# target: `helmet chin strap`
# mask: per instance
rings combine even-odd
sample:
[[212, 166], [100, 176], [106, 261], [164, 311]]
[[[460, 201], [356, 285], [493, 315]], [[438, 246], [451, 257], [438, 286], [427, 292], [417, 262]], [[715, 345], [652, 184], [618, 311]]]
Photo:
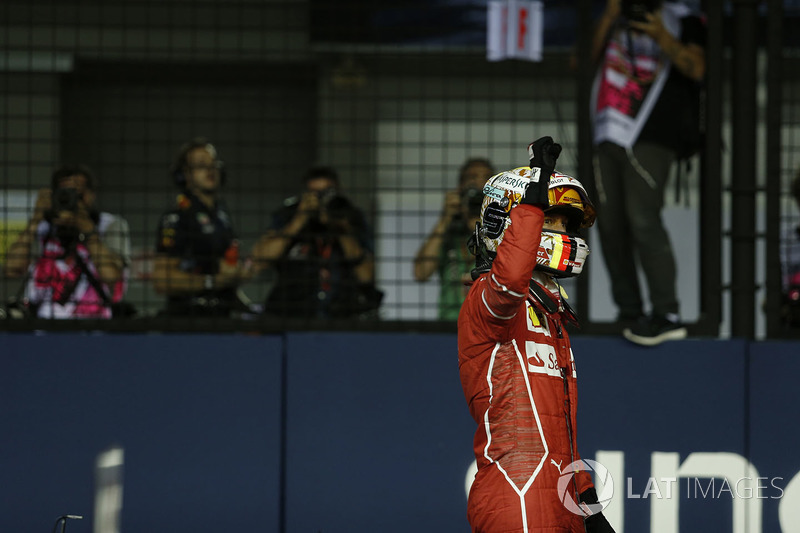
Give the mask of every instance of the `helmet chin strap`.
[[489, 251], [480, 235], [482, 227], [480, 221], [475, 223], [475, 230], [468, 240], [468, 249], [476, 258], [476, 267], [471, 272], [471, 276], [473, 281], [477, 280], [480, 275], [490, 271], [493, 262], [496, 256], [496, 252]]

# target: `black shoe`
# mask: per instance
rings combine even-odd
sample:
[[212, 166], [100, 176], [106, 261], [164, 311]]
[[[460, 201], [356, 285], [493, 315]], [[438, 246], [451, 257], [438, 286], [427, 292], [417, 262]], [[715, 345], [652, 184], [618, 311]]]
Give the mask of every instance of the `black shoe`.
[[665, 341], [672, 340], [680, 340], [686, 338], [688, 329], [677, 321], [670, 320], [664, 317], [655, 316], [648, 318], [643, 318], [635, 326], [623, 329], [623, 336], [630, 341], [643, 346], [655, 346]]
[[643, 312], [639, 312], [631, 313], [619, 312], [615, 320], [611, 325], [611, 328], [614, 334], [621, 334], [626, 329], [632, 328], [641, 320], [646, 318]]
[[624, 312], [620, 311], [617, 316], [615, 322], [625, 327], [632, 327], [636, 324], [642, 319], [646, 319], [646, 315], [640, 311], [638, 312]]

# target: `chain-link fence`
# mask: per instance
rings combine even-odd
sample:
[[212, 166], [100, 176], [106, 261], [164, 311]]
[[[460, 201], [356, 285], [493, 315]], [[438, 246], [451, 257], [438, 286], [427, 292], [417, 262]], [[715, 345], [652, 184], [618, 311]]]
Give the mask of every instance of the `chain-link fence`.
[[[484, 159], [497, 171], [527, 164], [526, 144], [541, 135], [551, 135], [564, 146], [559, 169], [581, 179], [578, 147], [580, 82], [574, 66], [581, 10], [599, 14], [604, 2], [544, 1], [543, 61], [486, 60], [486, 2], [358, 1], [173, 0], [21, 2], [11, 0], [0, 7], [0, 154], [2, 163], [0, 252], [6, 274], [0, 287], [0, 300], [24, 304], [34, 279], [28, 266], [45, 250], [36, 246], [44, 227], [35, 216], [39, 190], [51, 187], [53, 172], [64, 163], [88, 164], [96, 179], [96, 208], [126, 221], [129, 232], [124, 288], [107, 285], [109, 297], [127, 303], [113, 308], [126, 315], [109, 328], [162, 328], [170, 302], [187, 296], [159, 286], [154, 276], [170, 270], [160, 262], [172, 249], [180, 270], [197, 275], [187, 286], [200, 305], [216, 305], [221, 288], [236, 289], [237, 316], [246, 322], [226, 326], [234, 329], [276, 327], [323, 318], [348, 327], [416, 323], [450, 328], [472, 259], [465, 245], [471, 226], [470, 187], [460, 187], [462, 165], [472, 158]], [[325, 231], [332, 234], [353, 233], [352, 212], [363, 212], [364, 228], [355, 253], [332, 251], [324, 239], [289, 246], [285, 254], [306, 254], [316, 267], [303, 272], [257, 252], [277, 227], [285, 228], [301, 203], [308, 169], [317, 166], [333, 167], [338, 175], [337, 197], [347, 199], [346, 223]], [[223, 220], [195, 194], [187, 199], [173, 171], [195, 172], [186, 162], [176, 162], [182, 145], [195, 137], [207, 138], [224, 164], [224, 182], [212, 199], [225, 205]], [[786, 228], [797, 224], [797, 209], [791, 202], [788, 185], [798, 166], [796, 79], [783, 81], [781, 217]], [[673, 182], [675, 231], [691, 233], [688, 251], [697, 244], [699, 164], [685, 180]], [[598, 253], [588, 291], [566, 283], [573, 298], [584, 299], [588, 322], [612, 321], [614, 312]], [[287, 270], [296, 277], [283, 302], [319, 298], [326, 306], [292, 316], [281, 311], [261, 314]], [[699, 319], [699, 264], [694, 253], [686, 252], [684, 314], [688, 321]], [[207, 268], [185, 256], [215, 255], [222, 263], [235, 236], [240, 270], [220, 277], [224, 264]], [[438, 231], [452, 245], [441, 248], [421, 270], [420, 257], [427, 238]], [[24, 268], [9, 269], [11, 245], [26, 231], [32, 244], [24, 249]], [[60, 275], [67, 289], [47, 298], [69, 298], [93, 285], [70, 287], [70, 273], [82, 272], [69, 260]], [[372, 263], [364, 277], [324, 262], [328, 253], [340, 253], [348, 264]], [[356, 301], [336, 306], [326, 286], [348, 277], [347, 291]], [[177, 244], [169, 239], [191, 218], [196, 236]], [[74, 241], [91, 243], [101, 224], [99, 218]], [[195, 324], [201, 329], [221, 323], [213, 313]], [[787, 37], [786, 56], [796, 53]], [[786, 16], [800, 16], [789, 3]], [[87, 327], [84, 323], [46, 327]], [[13, 328], [31, 328], [24, 320]]]

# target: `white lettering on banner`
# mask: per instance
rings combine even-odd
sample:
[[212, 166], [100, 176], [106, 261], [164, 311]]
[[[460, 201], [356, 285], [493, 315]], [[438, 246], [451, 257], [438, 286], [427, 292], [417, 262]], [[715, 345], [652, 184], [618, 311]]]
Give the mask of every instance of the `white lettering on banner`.
[[[721, 452], [714, 453], [706, 452], [698, 452], [690, 454], [683, 463], [679, 463], [679, 455], [675, 453], [654, 452], [651, 457], [651, 477], [704, 478], [739, 479], [744, 481], [744, 487], [752, 487], [753, 481], [759, 477], [756, 469], [748, 460], [738, 454]], [[762, 522], [762, 504], [760, 499], [752, 499], [733, 498], [733, 533], [760, 533]], [[651, 533], [679, 533], [679, 498], [665, 499], [651, 499]], [[729, 487], [725, 491], [730, 491]]]
[[469, 466], [466, 473], [465, 482], [465, 492], [468, 499], [471, 487], [473, 483], [478, 470], [477, 461], [473, 460]]
[[782, 497], [780, 501], [778, 510], [780, 527], [783, 533], [800, 533], [800, 474], [798, 472], [786, 486], [782, 493]]
[[[595, 460], [605, 466], [611, 479], [622, 480], [625, 474], [624, 469], [624, 452], [620, 451], [597, 451]], [[617, 498], [618, 501], [613, 500], [602, 512], [617, 533], [622, 533], [624, 529], [624, 498]], [[594, 482], [599, 493], [603, 484], [601, 480], [595, 477]]]

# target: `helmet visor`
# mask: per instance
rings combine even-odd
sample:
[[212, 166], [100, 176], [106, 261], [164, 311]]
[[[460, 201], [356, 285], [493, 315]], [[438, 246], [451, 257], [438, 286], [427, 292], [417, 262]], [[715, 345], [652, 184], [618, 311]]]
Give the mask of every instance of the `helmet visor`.
[[549, 204], [551, 207], [560, 206], [567, 206], [579, 209], [583, 212], [583, 203], [579, 191], [572, 187], [561, 186], [548, 189]]
[[566, 215], [568, 220], [567, 227], [569, 232], [575, 232], [582, 226], [585, 216], [584, 204], [580, 192], [575, 188], [567, 186], [551, 187], [548, 192], [549, 202], [550, 207], [545, 210], [549, 213], [560, 213]]
[[563, 212], [569, 216], [569, 231], [574, 232], [581, 228], [586, 228], [592, 226], [596, 217], [595, 209], [582, 187], [574, 178], [556, 173], [551, 179], [551, 185], [548, 191], [550, 209]]

